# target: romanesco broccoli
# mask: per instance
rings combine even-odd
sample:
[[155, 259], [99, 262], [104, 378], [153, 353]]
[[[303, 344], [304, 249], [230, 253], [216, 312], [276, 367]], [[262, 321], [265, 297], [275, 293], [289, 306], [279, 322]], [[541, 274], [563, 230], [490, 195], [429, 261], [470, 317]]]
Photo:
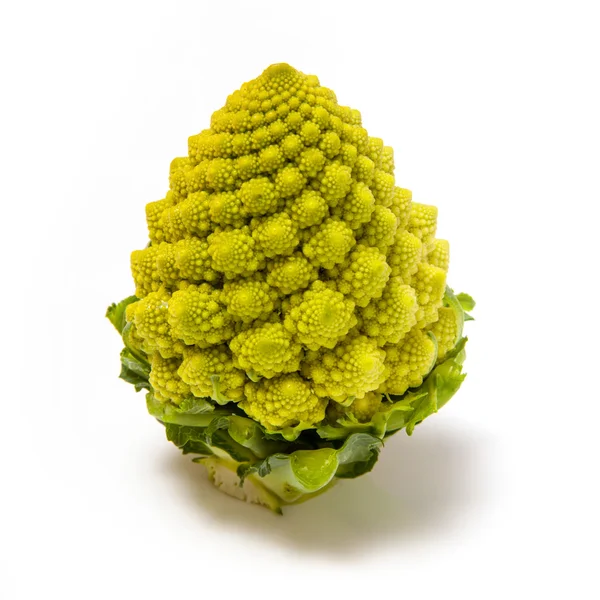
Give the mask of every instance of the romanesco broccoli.
[[447, 240], [436, 239], [437, 207], [414, 202], [410, 191], [396, 185], [393, 149], [363, 128], [361, 112], [339, 104], [335, 92], [321, 85], [317, 77], [302, 73], [285, 64], [275, 64], [228, 96], [223, 107], [213, 114], [208, 128], [188, 138], [187, 155], [173, 159], [168, 170], [169, 188], [163, 198], [148, 203], [145, 212], [149, 242], [130, 254], [135, 295], [109, 308], [108, 315], [123, 337], [122, 377], [148, 393], [148, 411], [167, 426], [167, 436], [185, 451], [199, 454], [217, 483], [239, 497], [250, 497], [274, 509], [325, 490], [335, 477], [354, 477], [372, 468], [385, 436], [405, 426], [410, 434], [416, 423], [445, 403], [461, 384], [464, 349], [463, 324], [475, 302], [467, 295], [454, 296], [446, 284], [450, 253]]

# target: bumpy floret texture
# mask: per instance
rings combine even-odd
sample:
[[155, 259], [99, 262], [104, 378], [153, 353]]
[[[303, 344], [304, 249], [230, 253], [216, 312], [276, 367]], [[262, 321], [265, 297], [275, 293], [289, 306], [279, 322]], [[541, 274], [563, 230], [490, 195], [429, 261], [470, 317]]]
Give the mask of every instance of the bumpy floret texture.
[[223, 344], [202, 349], [195, 347], [185, 347], [183, 354], [183, 360], [177, 372], [181, 378], [190, 388], [193, 395], [199, 397], [211, 397], [219, 403], [225, 403], [230, 400], [238, 401], [242, 398], [246, 377], [244, 372], [234, 366], [231, 352], [227, 345]]
[[317, 350], [321, 347], [332, 348], [342, 339], [357, 322], [354, 312], [355, 304], [352, 300], [347, 299], [344, 295], [329, 288], [323, 283], [319, 281], [313, 284], [310, 289], [290, 301], [291, 306], [287, 312], [284, 323], [287, 330], [293, 334], [297, 342], [312, 350]]
[[376, 248], [359, 245], [351, 253], [346, 262], [335, 275], [337, 290], [353, 299], [357, 306], [366, 307], [372, 299], [381, 297], [390, 275], [391, 269], [386, 261], [386, 257]]
[[270, 379], [265, 379], [257, 383], [249, 382], [245, 388], [245, 400], [240, 403], [241, 408], [252, 418], [258, 421], [269, 429], [279, 429], [302, 423], [310, 424], [322, 421], [325, 416], [326, 401], [315, 394], [309, 381], [305, 380], [297, 372]]
[[376, 299], [360, 310], [360, 329], [371, 338], [377, 341], [380, 346], [390, 343], [397, 344], [408, 331], [415, 325], [418, 308], [417, 298], [414, 289], [407, 285], [403, 284], [401, 278], [392, 278], [380, 298]]
[[367, 392], [374, 390], [385, 380], [385, 351], [379, 348], [376, 341], [365, 336], [349, 336], [346, 340], [338, 344], [331, 350], [327, 350], [310, 354], [307, 358], [303, 372], [313, 382], [315, 393], [320, 396], [342, 403], [355, 398], [363, 398]]
[[419, 386], [432, 367], [436, 358], [436, 344], [431, 337], [418, 328], [413, 328], [405, 337], [400, 344], [385, 347], [386, 355], [385, 363], [390, 374], [386, 380], [379, 388], [380, 392], [397, 395], [405, 393], [409, 387]]
[[375, 392], [369, 392], [362, 398], [356, 398], [350, 406], [348, 411], [360, 422], [367, 422], [371, 420], [374, 415], [379, 410], [383, 398], [382, 394]]
[[449, 307], [441, 307], [438, 312], [438, 320], [427, 328], [435, 337], [438, 345], [437, 360], [439, 362], [443, 360], [448, 352], [453, 348], [457, 341], [460, 331], [460, 325], [459, 316], [453, 308]]
[[222, 300], [226, 305], [229, 313], [247, 323], [249, 323], [262, 317], [267, 318], [273, 311], [278, 302], [279, 297], [276, 289], [270, 287], [262, 278], [255, 277], [251, 278], [224, 282]]
[[224, 342], [232, 338], [235, 333], [233, 318], [227, 311], [222, 299], [223, 292], [213, 288], [208, 284], [202, 284], [198, 286], [191, 285], [174, 293], [168, 305], [168, 321], [176, 338], [183, 340], [185, 344], [206, 347]]
[[190, 393], [190, 388], [181, 378], [178, 374], [178, 370], [181, 364], [181, 359], [177, 357], [169, 358], [163, 358], [159, 352], [152, 354], [151, 365], [151, 370], [149, 380], [154, 392], [155, 397], [162, 402], [171, 402], [175, 404], [180, 404]]
[[378, 410], [383, 392], [401, 394], [422, 381], [435, 361], [435, 338], [439, 360], [452, 347], [460, 330], [451, 308], [442, 306], [449, 260], [448, 242], [436, 239], [437, 208], [413, 202], [411, 192], [395, 184], [393, 151], [382, 139], [368, 136], [359, 112], [339, 104], [334, 92], [320, 85], [319, 80], [283, 64], [270, 66], [262, 75], [233, 92], [212, 116], [210, 127], [188, 138], [188, 155], [174, 159], [170, 166], [166, 196], [145, 206], [150, 245], [131, 254], [131, 268], [138, 301], [128, 306], [129, 340], [150, 357], [152, 386], [157, 400], [178, 403], [190, 396], [209, 397], [218, 402], [236, 401], [247, 414], [271, 429], [319, 423], [328, 404], [364, 422]]
[[259, 376], [270, 378], [280, 373], [294, 372], [299, 368], [302, 351], [301, 345], [294, 341], [291, 334], [285, 329], [281, 323], [266, 323], [253, 327], [242, 332], [232, 340], [230, 346], [234, 354], [234, 364], [248, 372], [252, 372]]

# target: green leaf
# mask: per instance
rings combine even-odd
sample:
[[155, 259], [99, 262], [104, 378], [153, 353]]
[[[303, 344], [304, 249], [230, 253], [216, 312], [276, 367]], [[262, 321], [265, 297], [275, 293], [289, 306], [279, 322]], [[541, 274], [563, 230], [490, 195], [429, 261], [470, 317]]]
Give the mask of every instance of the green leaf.
[[214, 407], [207, 399], [191, 397], [183, 401], [179, 407], [169, 402], [161, 402], [155, 398], [154, 394], [150, 393], [146, 395], [148, 413], [165, 424], [172, 424], [184, 426], [207, 427], [211, 422], [220, 413], [214, 412]]
[[339, 466], [336, 472], [335, 476], [339, 478], [354, 478], [359, 476], [372, 470], [378, 459], [379, 453], [382, 447], [382, 442], [378, 437], [365, 433], [357, 433], [350, 435], [338, 452], [338, 458]]
[[125, 312], [128, 305], [138, 301], [137, 296], [131, 296], [126, 298], [117, 304], [114, 303], [109, 306], [106, 312], [106, 316], [121, 335], [126, 323]]
[[165, 428], [167, 439], [172, 442], [181, 449], [184, 454], [192, 453], [196, 454], [200, 454], [204, 456], [211, 456], [213, 453], [209, 446], [205, 443], [203, 430], [199, 428], [184, 426], [168, 423]]
[[288, 426], [284, 428], [276, 430], [265, 430], [265, 432], [270, 439], [283, 439], [289, 442], [292, 442], [298, 439], [303, 431], [315, 429], [315, 425], [312, 423], [306, 423], [302, 422], [294, 426]]
[[438, 408], [437, 397], [437, 389], [435, 383], [435, 376], [430, 378], [429, 378], [427, 383], [428, 393], [422, 394], [414, 399], [411, 404], [412, 412], [405, 426], [406, 432], [409, 437], [413, 433], [415, 426], [423, 421], [427, 417], [437, 412]]
[[464, 315], [464, 320], [465, 322], [469, 321], [473, 321], [475, 320], [470, 314], [465, 312]]
[[150, 390], [150, 385], [146, 376], [141, 375], [137, 372], [133, 370], [128, 368], [125, 364], [121, 364], [121, 371], [119, 377], [128, 383], [133, 384], [137, 393], [143, 389]]
[[128, 322], [124, 327], [122, 332], [122, 336], [125, 346], [129, 351], [132, 356], [139, 362], [146, 365], [149, 373], [150, 369], [150, 364], [148, 361], [147, 355], [133, 344], [131, 340], [132, 327], [132, 323]]
[[465, 293], [460, 293], [456, 295], [456, 297], [460, 304], [462, 308], [465, 312], [471, 311], [475, 308], [476, 304], [475, 300], [469, 294]]
[[127, 369], [134, 372], [139, 376], [148, 380], [150, 373], [150, 365], [145, 360], [141, 361], [133, 355], [128, 348], [124, 348], [121, 352], [120, 357], [122, 365]]
[[290, 445], [281, 441], [273, 441], [266, 438], [264, 429], [256, 422], [251, 419], [236, 415], [232, 415], [229, 419], [228, 431], [233, 440], [252, 451], [258, 458], [265, 458], [270, 455], [276, 453], [281, 452]]
[[463, 348], [456, 356], [449, 359], [440, 364], [435, 370], [434, 377], [434, 384], [436, 388], [438, 409], [446, 404], [459, 389], [466, 377], [466, 374], [462, 373], [462, 365], [465, 359], [466, 354]]

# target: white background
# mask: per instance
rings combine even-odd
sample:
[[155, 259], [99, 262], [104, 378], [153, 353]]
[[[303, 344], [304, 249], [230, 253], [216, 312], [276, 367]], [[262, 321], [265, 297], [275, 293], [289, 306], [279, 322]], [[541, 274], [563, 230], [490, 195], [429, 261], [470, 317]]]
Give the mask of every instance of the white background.
[[[5, 2], [0, 12], [1, 384], [0, 598], [5, 599], [350, 597], [461, 598], [598, 598], [600, 425], [598, 293], [599, 139], [598, 19], [592, 2], [311, 2]], [[255, 77], [269, 64], [284, 61], [319, 78], [345, 104], [360, 109], [368, 131], [395, 148], [397, 182], [440, 209], [439, 234], [452, 244], [451, 285], [477, 298], [476, 322], [469, 324], [468, 377], [457, 398], [408, 437], [402, 432], [389, 441], [374, 472], [277, 516], [221, 495], [208, 484], [201, 469], [164, 440], [164, 430], [146, 414], [143, 397], [117, 378], [120, 340], [104, 316], [105, 306], [133, 292], [128, 265], [130, 250], [145, 246], [144, 204], [164, 196], [170, 159], [186, 153], [187, 137], [208, 126], [210, 116], [242, 82]]]

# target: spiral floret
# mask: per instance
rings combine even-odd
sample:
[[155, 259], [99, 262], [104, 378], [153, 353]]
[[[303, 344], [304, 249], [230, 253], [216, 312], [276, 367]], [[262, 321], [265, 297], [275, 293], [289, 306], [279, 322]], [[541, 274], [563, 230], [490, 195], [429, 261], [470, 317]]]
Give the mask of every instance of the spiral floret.
[[386, 352], [385, 363], [389, 370], [390, 375], [383, 384], [379, 387], [378, 391], [385, 393], [396, 395], [404, 394], [408, 388], [420, 386], [424, 377], [430, 372], [436, 359], [436, 343], [425, 333], [417, 327], [408, 333], [400, 344], [383, 347]]
[[140, 347], [147, 355], [158, 351], [165, 359], [180, 355], [184, 345], [173, 337], [168, 320], [168, 309], [170, 294], [163, 289], [156, 292], [152, 292], [139, 301], [130, 305], [127, 309], [127, 318], [135, 327], [135, 332], [140, 341]]
[[208, 252], [212, 259], [212, 264], [214, 269], [223, 273], [226, 277], [233, 278], [237, 276], [247, 276], [259, 269], [261, 262], [261, 256], [248, 228], [216, 232], [209, 236], [208, 240], [209, 244]]
[[360, 310], [361, 331], [376, 341], [381, 346], [388, 344], [397, 344], [415, 324], [417, 320], [418, 305], [416, 293], [410, 286], [403, 284], [400, 278], [391, 278], [386, 286], [380, 298], [373, 300], [364, 308]]
[[271, 288], [269, 284], [259, 277], [251, 277], [251, 278], [225, 282], [221, 296], [221, 300], [227, 307], [227, 312], [234, 317], [241, 320], [245, 323], [249, 323], [262, 317], [268, 317], [273, 311], [278, 300], [278, 294], [276, 290]]
[[206, 283], [197, 286], [191, 285], [184, 289], [177, 291], [172, 295], [168, 308], [168, 321], [174, 336], [189, 345], [197, 345], [202, 348], [221, 343], [231, 339], [235, 333], [233, 318], [227, 311], [221, 297], [222, 292]]
[[302, 346], [295, 342], [290, 332], [285, 329], [281, 323], [265, 323], [246, 330], [235, 337], [230, 343], [235, 366], [246, 371], [262, 377], [271, 378], [281, 373], [290, 373], [298, 370], [302, 352]]
[[336, 282], [337, 290], [347, 296], [351, 297], [357, 306], [364, 307], [373, 299], [380, 297], [390, 275], [391, 269], [386, 261], [386, 257], [376, 248], [358, 245], [353, 250], [339, 272]]
[[159, 289], [160, 283], [156, 262], [158, 251], [158, 246], [151, 246], [142, 250], [136, 250], [131, 253], [131, 270], [135, 285], [135, 293], [138, 298], [142, 298], [151, 292]]
[[436, 338], [438, 346], [438, 353], [437, 357], [439, 361], [443, 360], [446, 355], [455, 345], [460, 334], [461, 321], [459, 316], [453, 308], [447, 307], [441, 307], [438, 311], [438, 320], [427, 328]]
[[447, 273], [449, 265], [450, 250], [448, 241], [441, 239], [435, 239], [430, 245], [428, 249], [427, 262], [432, 265], [442, 269]]
[[279, 255], [287, 255], [291, 254], [299, 243], [299, 239], [297, 235], [297, 227], [287, 213], [283, 212], [261, 219], [256, 219], [251, 225], [252, 236], [262, 254], [267, 257], [272, 258]]
[[360, 335], [346, 340], [336, 345], [335, 349], [318, 352], [309, 357], [303, 366], [303, 373], [313, 381], [315, 393], [321, 397], [328, 398], [341, 403], [346, 403], [354, 398], [363, 398], [367, 392], [377, 389], [385, 381], [386, 372], [384, 361], [386, 355], [385, 351], [379, 348], [376, 341], [365, 336]]
[[351, 229], [356, 230], [362, 225], [369, 222], [375, 207], [375, 200], [371, 191], [367, 185], [361, 182], [353, 184], [351, 191], [342, 203], [332, 209], [332, 215], [341, 219], [348, 224]]
[[428, 244], [434, 239], [436, 231], [438, 211], [437, 207], [412, 202], [408, 225], [408, 231], [420, 239], [424, 245]]
[[417, 323], [420, 327], [424, 327], [437, 319], [437, 315], [438, 309], [442, 306], [446, 285], [446, 275], [445, 271], [435, 266], [424, 263], [420, 263], [415, 274], [412, 279], [411, 285], [416, 294], [417, 300], [419, 307], [416, 314]]
[[178, 370], [179, 375], [184, 383], [188, 385], [193, 395], [199, 397], [210, 397], [221, 404], [229, 400], [238, 402], [243, 396], [243, 392], [246, 381], [245, 373], [234, 366], [231, 352], [226, 344], [204, 348], [190, 347], [186, 348], [183, 353], [183, 360]]
[[181, 279], [196, 283], [206, 282], [213, 283], [217, 282], [222, 276], [212, 268], [212, 260], [208, 252], [209, 245], [206, 239], [190, 238], [178, 241], [174, 246], [175, 265], [179, 271]]
[[316, 225], [322, 222], [329, 212], [328, 205], [320, 193], [314, 190], [305, 190], [301, 195], [296, 198], [289, 199], [287, 206], [288, 211], [291, 218], [299, 229], [302, 229]]
[[253, 216], [260, 216], [274, 212], [278, 208], [280, 197], [273, 183], [267, 177], [260, 177], [243, 183], [240, 189], [239, 196], [246, 213]]
[[315, 232], [304, 244], [302, 249], [305, 256], [316, 266], [327, 268], [332, 268], [343, 261], [349, 251], [356, 244], [355, 239], [351, 229], [345, 222], [333, 219], [328, 219], [322, 225], [317, 228]]
[[163, 358], [159, 352], [152, 355], [149, 382], [152, 387], [154, 393], [154, 397], [161, 402], [171, 402], [177, 405], [179, 404], [190, 395], [190, 388], [181, 378], [178, 374], [178, 370], [181, 364], [181, 358], [177, 357], [171, 358]]
[[272, 261], [268, 267], [267, 276], [266, 280], [269, 285], [277, 289], [283, 294], [287, 295], [303, 289], [309, 286], [318, 276], [318, 269], [314, 266], [300, 253], [295, 253], [294, 255], [286, 257], [279, 257]]
[[323, 282], [317, 281], [298, 298], [292, 300], [293, 305], [286, 314], [284, 324], [287, 330], [302, 344], [311, 350], [317, 350], [321, 347], [332, 348], [340, 341], [357, 322], [354, 312], [355, 303], [345, 298], [342, 294], [327, 287]]
[[379, 248], [380, 251], [386, 253], [389, 247], [393, 244], [397, 228], [397, 218], [390, 209], [376, 204], [372, 213], [369, 221], [359, 229], [357, 236], [359, 243]]
[[326, 400], [318, 397], [314, 392], [309, 382], [302, 378], [296, 372], [269, 379], [264, 379], [257, 383], [251, 382], [247, 383], [245, 389], [245, 399], [240, 403], [240, 407], [252, 418], [256, 420], [268, 429], [280, 429], [301, 424], [315, 425], [324, 419], [325, 415]]
[[360, 422], [367, 422], [371, 421], [373, 417], [380, 409], [383, 397], [381, 393], [371, 391], [361, 398], [356, 398], [346, 410]]
[[409, 284], [413, 275], [417, 272], [419, 263], [421, 262], [423, 253], [423, 246], [420, 239], [408, 231], [399, 231], [395, 237], [394, 241], [387, 254], [387, 261], [391, 268], [391, 275], [395, 277], [401, 277], [404, 283]]

